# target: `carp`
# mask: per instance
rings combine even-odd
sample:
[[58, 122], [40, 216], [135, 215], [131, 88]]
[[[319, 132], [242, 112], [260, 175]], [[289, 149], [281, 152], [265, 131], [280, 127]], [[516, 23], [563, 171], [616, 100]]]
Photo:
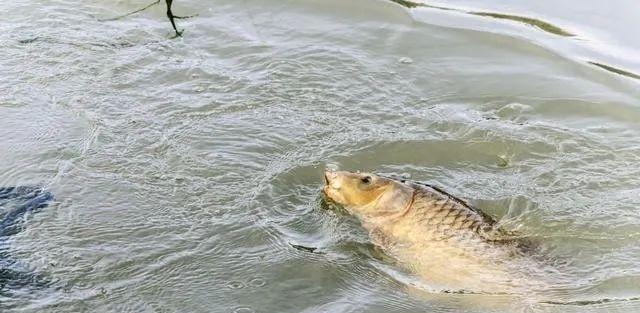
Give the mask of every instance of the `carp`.
[[529, 242], [520, 238], [514, 233], [501, 229], [493, 218], [462, 200], [437, 187], [368, 173], [337, 171], [326, 171], [323, 191], [326, 199], [343, 207], [358, 219], [369, 234], [371, 241], [405, 268], [433, 288], [444, 291], [471, 292], [508, 293], [533, 287], [540, 282], [529, 274], [539, 265], [527, 256], [527, 251], [532, 248]]

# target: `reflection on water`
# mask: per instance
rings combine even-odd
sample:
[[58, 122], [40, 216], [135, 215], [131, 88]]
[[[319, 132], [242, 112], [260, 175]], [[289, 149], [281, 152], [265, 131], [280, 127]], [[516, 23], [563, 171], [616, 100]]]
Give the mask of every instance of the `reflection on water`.
[[467, 12], [470, 14], [481, 16], [493, 17], [493, 18], [509, 20], [523, 23], [531, 25], [540, 28], [540, 29], [553, 34], [563, 36], [575, 36], [559, 27], [543, 21], [537, 19], [525, 17], [506, 14], [487, 12]]
[[[622, 36], [615, 25], [595, 31], [583, 22], [586, 15], [603, 26], [600, 13], [584, 4], [579, 13], [547, 3], [547, 11], [570, 17], [562, 19], [528, 11], [529, 2], [512, 3], [513, 10], [498, 10], [485, 3], [470, 9], [440, 1], [431, 8], [383, 1], [175, 1], [174, 11], [199, 14], [179, 22], [185, 36], [174, 39], [162, 5], [119, 20], [100, 21], [145, 7], [145, 1], [58, 0], [45, 3], [27, 1], [7, 2], [0, 34], [0, 113], [0, 186], [43, 185], [56, 195], [56, 204], [26, 219], [26, 229], [10, 237], [8, 253], [34, 272], [46, 276], [52, 286], [36, 294], [15, 293], [0, 300], [21, 312], [304, 312], [526, 311], [565, 312], [638, 310], [640, 303], [639, 233], [640, 92], [633, 57], [638, 37], [626, 36], [623, 44], [609, 45], [602, 33]], [[498, 218], [501, 225], [540, 240], [540, 250], [559, 271], [558, 284], [533, 297], [526, 294], [506, 295], [435, 293], [374, 246], [358, 222], [341, 211], [323, 206], [320, 193], [324, 167], [369, 171], [405, 177], [442, 187]], [[635, 10], [620, 10], [620, 21], [634, 21]]]
[[467, 11], [459, 9], [440, 6], [432, 5], [426, 3], [402, 0], [390, 0], [408, 8], [415, 8], [422, 7], [438, 9], [448, 11], [454, 11], [473, 15], [490, 17], [500, 19], [509, 20], [526, 24], [537, 27], [542, 30], [552, 34], [570, 37], [575, 35], [559, 27], [538, 19], [514, 15], [491, 12], [483, 12]]
[[636, 79], [640, 79], [640, 75], [630, 72], [611, 66], [594, 62], [589, 62], [589, 63], [594, 65], [611, 72], [621, 75]]

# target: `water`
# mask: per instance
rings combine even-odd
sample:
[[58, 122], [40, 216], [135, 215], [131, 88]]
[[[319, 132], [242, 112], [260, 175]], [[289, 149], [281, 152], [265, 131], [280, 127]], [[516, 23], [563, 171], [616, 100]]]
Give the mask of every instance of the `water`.
[[[45, 184], [55, 195], [56, 203], [28, 218], [25, 230], [11, 237], [11, 254], [50, 281], [51, 286], [35, 292], [19, 291], [0, 300], [10, 312], [471, 312], [483, 311], [602, 312], [640, 310], [640, 216], [638, 212], [640, 184], [640, 38], [637, 33], [640, 5], [635, 1], [593, 2], [441, 1], [418, 5], [372, 0], [337, 1], [175, 1], [175, 14], [199, 16], [177, 22], [185, 37], [174, 38], [161, 6], [117, 21], [100, 21], [146, 6], [146, 1], [24, 1], [4, 2], [0, 27], [0, 132], [0, 186]], [[354, 219], [321, 206], [322, 171], [327, 167], [403, 175], [437, 185], [476, 204], [508, 227], [541, 239], [543, 252], [565, 264], [562, 269], [571, 282], [535, 301], [491, 295], [425, 293], [413, 277], [380, 254]]]

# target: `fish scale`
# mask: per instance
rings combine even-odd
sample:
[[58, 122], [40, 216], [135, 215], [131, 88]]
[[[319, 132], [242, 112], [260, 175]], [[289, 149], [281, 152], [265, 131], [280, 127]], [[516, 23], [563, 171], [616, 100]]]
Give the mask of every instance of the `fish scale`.
[[495, 227], [496, 223], [494, 219], [480, 211], [479, 209], [472, 207], [464, 201], [430, 186], [419, 184], [410, 184], [415, 189], [417, 194], [409, 214], [408, 220], [414, 220], [419, 228], [422, 223], [433, 227], [423, 227], [428, 233], [441, 232], [444, 234], [445, 230], [455, 230], [455, 232], [446, 231], [448, 237], [465, 237], [469, 235], [476, 236], [480, 239], [489, 242], [503, 242], [505, 243], [513, 241], [506, 238], [506, 232]]

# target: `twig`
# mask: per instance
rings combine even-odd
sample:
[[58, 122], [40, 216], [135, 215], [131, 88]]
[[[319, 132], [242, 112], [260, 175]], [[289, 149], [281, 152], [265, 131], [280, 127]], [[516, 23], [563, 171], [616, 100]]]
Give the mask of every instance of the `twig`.
[[176, 37], [181, 37], [183, 31], [179, 31], [176, 26], [174, 19], [178, 18], [182, 18], [174, 16], [172, 11], [171, 8], [173, 0], [166, 0], [167, 11], [167, 15], [169, 19], [176, 34], [175, 38]]
[[[172, 6], [173, 0], [165, 0], [167, 8], [167, 15], [175, 32], [175, 37], [181, 37], [184, 30], [178, 30], [174, 19], [183, 19], [192, 18], [198, 15], [182, 16], [178, 16], [174, 15], [171, 8]], [[99, 19], [99, 21], [112, 21], [121, 19], [143, 11], [151, 7], [160, 3], [160, 0], [157, 0], [141, 8], [123, 15], [118, 16], [113, 18], [103, 19]]]
[[144, 7], [128, 13], [123, 15], [118, 16], [113, 18], [104, 19], [100, 19], [97, 21], [102, 21], [100, 22], [107, 21], [112, 21], [121, 19], [132, 15], [143, 11], [151, 7], [160, 3], [160, 0], [157, 0], [152, 3], [151, 3]]

